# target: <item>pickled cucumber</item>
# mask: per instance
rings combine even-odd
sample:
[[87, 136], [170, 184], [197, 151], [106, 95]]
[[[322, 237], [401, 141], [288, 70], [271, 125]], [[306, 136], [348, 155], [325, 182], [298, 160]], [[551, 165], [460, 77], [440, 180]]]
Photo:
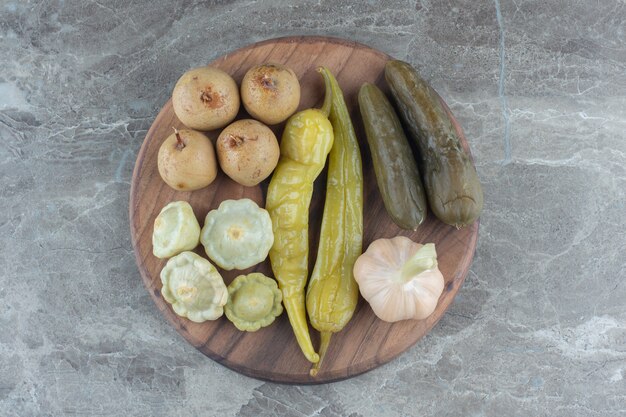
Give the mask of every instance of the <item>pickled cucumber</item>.
[[423, 186], [415, 160], [399, 119], [387, 97], [378, 87], [372, 84], [366, 83], [361, 86], [358, 96], [359, 105], [371, 154], [376, 180], [387, 212], [395, 223], [403, 229], [416, 230], [426, 217], [427, 209], [427, 204]]
[[392, 59], [385, 64], [385, 77], [399, 113], [410, 138], [414, 141], [419, 149], [422, 175], [427, 196], [430, 207], [435, 216], [445, 223], [461, 228], [471, 224], [479, 217], [483, 206], [483, 194], [478, 175], [468, 152], [462, 147], [461, 140], [450, 114], [437, 94], [409, 63]]

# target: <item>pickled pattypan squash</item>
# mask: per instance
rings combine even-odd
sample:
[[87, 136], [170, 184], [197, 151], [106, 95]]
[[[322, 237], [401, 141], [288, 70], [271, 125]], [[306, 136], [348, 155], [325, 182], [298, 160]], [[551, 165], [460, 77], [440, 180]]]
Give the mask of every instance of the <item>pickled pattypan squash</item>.
[[192, 252], [186, 251], [170, 259], [161, 272], [160, 276], [163, 285], [161, 291], [163, 297], [172, 307], [176, 314], [198, 323], [219, 318], [223, 315], [223, 306], [227, 303], [228, 292], [221, 275], [209, 261]]
[[436, 251], [433, 242], [425, 245], [416, 243], [405, 237], [399, 236], [391, 239], [379, 239], [371, 243], [366, 252], [357, 259], [353, 271], [361, 293], [364, 298], [370, 305], [376, 316], [385, 321], [392, 322], [408, 319], [423, 319], [432, 314], [436, 307], [440, 296], [444, 288], [444, 278], [438, 268]]
[[200, 234], [200, 226], [189, 203], [185, 201], [176, 201], [168, 204], [162, 209], [155, 220], [152, 239], [153, 249], [153, 254], [159, 258], [168, 258], [187, 250], [192, 250], [198, 245]]
[[267, 257], [274, 240], [271, 220], [268, 212], [249, 199], [241, 199], [239, 200], [226, 200], [222, 202], [217, 210], [210, 211], [206, 216], [200, 239], [209, 258], [222, 268], [227, 270], [248, 268], [261, 262]]
[[226, 316], [239, 330], [252, 332], [269, 325], [282, 313], [283, 309], [281, 304], [282, 298], [282, 294], [278, 287], [277, 282], [261, 273], [251, 273], [251, 274], [237, 276], [228, 287], [229, 298], [225, 308], [225, 312]]

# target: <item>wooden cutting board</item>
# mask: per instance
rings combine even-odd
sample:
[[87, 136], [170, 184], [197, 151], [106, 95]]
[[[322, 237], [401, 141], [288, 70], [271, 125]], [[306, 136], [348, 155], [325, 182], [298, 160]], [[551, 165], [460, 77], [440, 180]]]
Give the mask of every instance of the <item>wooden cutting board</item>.
[[[192, 192], [178, 192], [168, 187], [161, 179], [157, 170], [157, 153], [162, 142], [172, 131], [172, 127], [183, 128], [182, 124], [174, 114], [171, 101], [167, 102], [154, 121], [138, 154], [132, 179], [130, 201], [130, 227], [137, 263], [145, 285], [156, 305], [173, 327], [190, 343], [210, 358], [236, 371], [252, 377], [276, 382], [305, 384], [326, 382], [348, 378], [386, 363], [412, 346], [431, 329], [447, 309], [465, 278], [474, 254], [478, 232], [478, 223], [460, 230], [442, 223], [431, 215], [415, 232], [402, 230], [393, 223], [387, 214], [377, 187], [370, 156], [357, 104], [358, 89], [365, 81], [375, 83], [387, 93], [383, 75], [384, 63], [391, 58], [384, 53], [350, 41], [320, 37], [288, 37], [261, 42], [230, 53], [209, 64], [229, 72], [238, 83], [252, 65], [267, 62], [282, 63], [293, 69], [300, 79], [302, 91], [300, 109], [320, 106], [324, 92], [322, 77], [314, 70], [319, 66], [326, 66], [334, 73], [344, 93], [361, 146], [364, 174], [364, 251], [374, 239], [405, 235], [419, 243], [435, 242], [439, 258], [439, 266], [445, 278], [446, 285], [435, 312], [426, 320], [401, 322], [390, 324], [377, 319], [366, 302], [361, 298], [353, 318], [343, 331], [333, 336], [324, 364], [316, 379], [309, 376], [310, 363], [306, 361], [296, 342], [285, 312], [270, 326], [253, 333], [240, 332], [224, 316], [216, 321], [198, 324], [177, 316], [161, 296], [160, 272], [166, 261], [153, 257], [151, 239], [154, 220], [163, 206], [172, 201], [185, 200], [189, 202], [202, 225], [207, 212], [218, 207], [222, 200], [248, 197], [263, 207], [269, 179], [255, 187], [240, 186], [221, 173], [208, 188]], [[316, 181], [310, 213], [310, 271], [314, 265], [323, 208], [326, 176], [325, 171]], [[227, 285], [238, 275], [258, 271], [273, 277], [268, 260], [258, 266], [242, 271], [220, 271]], [[319, 342], [317, 331], [310, 329], [315, 347]], [[272, 127], [279, 139], [284, 125]], [[195, 252], [206, 257], [201, 246]], [[213, 141], [219, 132], [209, 132]], [[248, 117], [242, 109], [238, 118]], [[467, 149], [467, 144], [461, 133], [463, 144]]]

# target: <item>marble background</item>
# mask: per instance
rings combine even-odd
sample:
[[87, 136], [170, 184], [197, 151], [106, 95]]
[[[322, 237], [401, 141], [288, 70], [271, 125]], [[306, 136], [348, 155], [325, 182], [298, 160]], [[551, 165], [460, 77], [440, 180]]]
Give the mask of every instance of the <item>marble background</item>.
[[[626, 36], [626, 3], [622, 0], [514, 0], [334, 1], [0, 0], [0, 367], [0, 416], [387, 416], [626, 416]], [[186, 343], [160, 315], [142, 284], [132, 252], [127, 211], [130, 180], [136, 154], [149, 127], [181, 72], [252, 42], [292, 34], [331, 35], [357, 40], [415, 64], [449, 103], [470, 141], [486, 196], [477, 251], [472, 268], [452, 307], [431, 333], [410, 350], [387, 365], [347, 381], [317, 386], [283, 386], [247, 378], [212, 362]]]

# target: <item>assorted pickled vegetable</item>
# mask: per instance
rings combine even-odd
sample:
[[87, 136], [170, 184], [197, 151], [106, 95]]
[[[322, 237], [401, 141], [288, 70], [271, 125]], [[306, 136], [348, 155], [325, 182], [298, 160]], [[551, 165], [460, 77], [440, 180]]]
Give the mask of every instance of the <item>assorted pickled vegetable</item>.
[[363, 229], [363, 178], [361, 157], [358, 142], [342, 92], [333, 74], [326, 67], [318, 69], [324, 79], [327, 93], [331, 98], [329, 118], [333, 128], [334, 142], [329, 155], [327, 185], [318, 250], [316, 261], [308, 286], [306, 296], [306, 307], [311, 324], [320, 334], [319, 361], [311, 370], [311, 375], [315, 376], [321, 366], [330, 342], [331, 335], [342, 330], [352, 317], [358, 301], [358, 286], [352, 275], [353, 264], [362, 251]]
[[[230, 75], [207, 67], [190, 71], [180, 78], [174, 90], [174, 110], [181, 121], [193, 129], [205, 130], [225, 127], [217, 141], [217, 163], [212, 142], [202, 133], [191, 130], [177, 130], [164, 143], [159, 154], [159, 174], [175, 190], [190, 191], [210, 185], [217, 175], [218, 165], [233, 180], [244, 186], [256, 186], [269, 176], [265, 209], [250, 199], [226, 200], [206, 215], [202, 230], [188, 201], [175, 201], [166, 205], [155, 219], [152, 239], [154, 256], [163, 259], [170, 258], [161, 271], [162, 295], [176, 314], [195, 322], [218, 319], [224, 314], [241, 331], [254, 332], [273, 323], [284, 308], [303, 356], [312, 363], [311, 376], [315, 376], [321, 368], [333, 334], [342, 330], [354, 315], [360, 293], [379, 319], [389, 322], [425, 319], [434, 312], [445, 284], [434, 243], [420, 244], [401, 236], [377, 239], [362, 253], [364, 200], [361, 150], [340, 85], [328, 67], [318, 69], [324, 80], [325, 96], [321, 109], [308, 109], [295, 113], [300, 101], [300, 87], [294, 71], [277, 63], [251, 67], [239, 90]], [[386, 63], [384, 75], [400, 117], [385, 94], [376, 85], [365, 83], [359, 91], [358, 102], [376, 179], [387, 214], [400, 228], [417, 231], [430, 209], [440, 221], [459, 228], [472, 224], [482, 211], [483, 194], [477, 173], [449, 111], [436, 93], [407, 62], [393, 60]], [[314, 268], [309, 280], [309, 210], [315, 182], [329, 159], [323, 211]], [[223, 270], [248, 269], [269, 258], [275, 280], [257, 271], [236, 277], [227, 288], [218, 269], [208, 260], [192, 252], [201, 243], [208, 258]], [[232, 122], [241, 101], [253, 119]], [[267, 125], [285, 121], [280, 145]], [[313, 346], [308, 324], [320, 333], [318, 352]], [[409, 138], [419, 152], [415, 160]]]
[[271, 324], [283, 311], [282, 303], [282, 293], [279, 289], [275, 280], [266, 276], [261, 273], [252, 273], [247, 275], [241, 275], [235, 278], [228, 287], [229, 298], [225, 306], [225, 312], [226, 316], [239, 330], [253, 332], [258, 330]]
[[209, 320], [215, 320], [223, 315], [223, 307], [226, 303], [228, 298], [228, 292], [222, 277], [215, 267], [206, 259], [190, 251], [185, 251], [168, 260], [160, 275], [162, 285], [161, 294], [166, 301], [171, 304], [175, 313], [192, 321], [200, 323]]
[[274, 235], [272, 229], [272, 222], [268, 213], [265, 209], [261, 208], [253, 201], [249, 199], [240, 199], [238, 200], [226, 200], [221, 203], [218, 209], [210, 211], [206, 216], [204, 225], [201, 231], [200, 240], [208, 257], [223, 269], [227, 270], [248, 268], [265, 260], [274, 241]]
[[415, 231], [426, 218], [427, 212], [427, 204], [424, 190], [417, 165], [400, 121], [388, 99], [380, 89], [373, 84], [366, 83], [359, 90], [358, 101], [368, 143], [378, 187], [385, 207], [392, 220], [401, 228]]
[[200, 233], [201, 229], [190, 204], [185, 201], [175, 201], [166, 205], [155, 219], [152, 238], [153, 250], [153, 254], [158, 258], [169, 258], [187, 250], [192, 250], [199, 244]]
[[271, 217], [275, 237], [274, 244], [269, 254], [272, 268], [283, 295], [283, 302], [297, 341], [306, 359], [313, 363], [319, 362], [319, 356], [313, 348], [308, 328], [305, 307], [305, 290], [308, 276], [309, 226], [309, 207], [313, 191], [313, 183], [323, 169], [334, 140], [333, 127], [328, 117], [330, 111], [332, 91], [327, 89], [323, 109], [307, 109], [290, 117], [285, 127], [280, 147], [281, 155], [268, 187], [266, 205]]
[[443, 222], [459, 228], [472, 224], [479, 216], [483, 206], [483, 193], [477, 173], [469, 154], [462, 146], [459, 134], [449, 112], [434, 90], [419, 75], [411, 65], [403, 61], [391, 60], [385, 66], [385, 78], [410, 136], [418, 147], [424, 183], [431, 210]]
[[438, 268], [435, 245], [431, 243], [424, 245], [416, 243], [410, 239], [402, 236], [398, 236], [390, 239], [379, 239], [372, 242], [366, 251], [357, 260], [354, 266], [354, 275], [358, 283], [361, 294], [370, 305], [376, 316], [382, 320], [389, 322], [411, 319], [419, 320], [427, 318], [435, 309], [439, 298], [444, 288], [444, 278]]

